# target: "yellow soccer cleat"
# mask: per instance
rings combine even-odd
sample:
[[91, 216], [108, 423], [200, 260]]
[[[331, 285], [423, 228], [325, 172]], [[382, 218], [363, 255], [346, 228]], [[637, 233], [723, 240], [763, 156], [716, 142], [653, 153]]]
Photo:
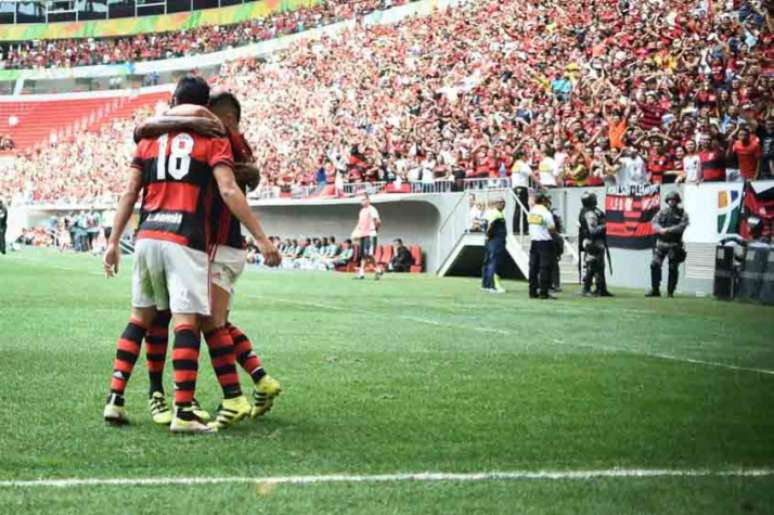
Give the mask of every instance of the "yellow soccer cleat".
[[205, 410], [201, 406], [195, 398], [194, 398], [192, 402], [192, 407], [195, 415], [204, 422], [208, 422], [212, 420], [211, 414]]
[[115, 393], [111, 393], [103, 411], [103, 417], [106, 422], [111, 425], [119, 426], [128, 424], [129, 420], [124, 405], [124, 401], [123, 397]]
[[171, 411], [167, 405], [164, 394], [158, 391], [152, 393], [150, 398], [148, 400], [148, 404], [150, 412], [151, 413], [153, 422], [160, 425], [169, 425], [172, 421], [173, 416]]
[[210, 427], [218, 431], [229, 427], [251, 414], [252, 407], [244, 395], [240, 395], [239, 397], [223, 400], [217, 411], [215, 420], [209, 423]]
[[252, 409], [251, 417], [255, 418], [263, 415], [271, 409], [273, 404], [274, 398], [278, 396], [281, 392], [281, 388], [280, 383], [269, 375], [265, 375], [254, 387], [253, 396], [254, 405]]
[[176, 407], [176, 409], [175, 415], [170, 425], [170, 431], [177, 433], [205, 433], [216, 432], [216, 429], [210, 427], [203, 421], [195, 415], [195, 411], [191, 408], [183, 408], [180, 413]]

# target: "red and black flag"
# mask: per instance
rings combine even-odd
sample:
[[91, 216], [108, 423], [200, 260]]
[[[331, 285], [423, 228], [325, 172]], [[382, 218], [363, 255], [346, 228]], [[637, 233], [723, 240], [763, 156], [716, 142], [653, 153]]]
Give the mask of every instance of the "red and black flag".
[[758, 182], [746, 182], [744, 189], [743, 206], [745, 215], [740, 225], [740, 234], [746, 239], [750, 239], [751, 235], [747, 222], [747, 216], [753, 216], [758, 217], [762, 222], [763, 229], [762, 236], [767, 237], [774, 237], [774, 187], [770, 181], [760, 181]]
[[655, 243], [655, 234], [650, 222], [660, 210], [660, 189], [658, 185], [651, 185], [626, 191], [612, 187], [607, 193], [605, 198], [606, 230], [608, 246], [633, 250], [651, 249]]

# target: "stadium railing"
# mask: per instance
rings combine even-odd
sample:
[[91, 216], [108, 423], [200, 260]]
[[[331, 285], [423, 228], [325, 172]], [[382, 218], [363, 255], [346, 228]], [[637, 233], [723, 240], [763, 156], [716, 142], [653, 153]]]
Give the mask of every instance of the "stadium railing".
[[507, 177], [485, 178], [463, 179], [464, 191], [475, 190], [507, 189], [511, 187], [511, 178], [506, 176]]

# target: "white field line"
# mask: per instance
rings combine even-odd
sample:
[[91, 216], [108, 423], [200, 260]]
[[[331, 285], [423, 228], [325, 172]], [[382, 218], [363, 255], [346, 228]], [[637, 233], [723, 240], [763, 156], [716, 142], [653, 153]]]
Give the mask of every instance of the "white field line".
[[471, 330], [476, 332], [491, 333], [509, 336], [514, 334], [506, 330], [486, 327], [472, 326], [465, 324], [447, 323], [419, 317], [411, 316], [399, 316], [399, 318], [406, 320], [424, 324], [453, 329]]
[[350, 311], [349, 309], [329, 304], [325, 304], [307, 301], [287, 299], [273, 296], [265, 296], [253, 294], [245, 294], [243, 296], [257, 300], [289, 304], [312, 307], [319, 309], [334, 311], [342, 311], [340, 312]]
[[[660, 353], [645, 352], [631, 349], [595, 344], [585, 344], [552, 339], [551, 343], [567, 346], [585, 348], [593, 350], [600, 350], [608, 352], [618, 352], [644, 356], [665, 360], [688, 363], [731, 370], [751, 372], [769, 375], [774, 375], [774, 370], [746, 367], [677, 356]], [[401, 316], [400, 318], [417, 322], [435, 326], [462, 329], [478, 332], [493, 333], [510, 336], [518, 336], [517, 333], [505, 330], [482, 327], [463, 324], [447, 324], [433, 320], [410, 316]]]
[[0, 480], [0, 488], [20, 488], [43, 487], [68, 488], [91, 486], [155, 486], [221, 484], [290, 484], [295, 485], [352, 482], [356, 483], [371, 482], [421, 482], [458, 481], [547, 480], [582, 480], [627, 478], [712, 477], [718, 478], [729, 477], [765, 477], [774, 476], [774, 468], [713, 470], [707, 469], [614, 469], [585, 470], [499, 471], [475, 473], [453, 473], [431, 472], [362, 475], [358, 474], [338, 474], [252, 477], [236, 476], [214, 477], [158, 477], [136, 478], [85, 478], [18, 480]]

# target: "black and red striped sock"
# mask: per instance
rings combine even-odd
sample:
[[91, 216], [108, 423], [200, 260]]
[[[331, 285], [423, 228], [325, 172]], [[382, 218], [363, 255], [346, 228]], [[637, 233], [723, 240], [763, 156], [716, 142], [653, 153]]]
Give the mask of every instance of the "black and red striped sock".
[[118, 341], [116, 345], [116, 359], [115, 357], [111, 385], [111, 392], [119, 396], [123, 396], [126, 385], [130, 377], [137, 359], [140, 352], [141, 343], [145, 335], [147, 330], [138, 319], [131, 318]]
[[[182, 324], [175, 327], [175, 334], [173, 350], [173, 362], [175, 389], [174, 395], [176, 408], [190, 407], [193, 401], [198, 373], [198, 362], [200, 346], [199, 333], [191, 325]], [[188, 413], [178, 409], [178, 414], [186, 415]]]
[[240, 365], [251, 377], [256, 384], [266, 373], [262, 367], [261, 358], [255, 354], [252, 344], [248, 337], [237, 327], [229, 323], [227, 327], [234, 343], [234, 351], [237, 361]]
[[149, 396], [157, 391], [164, 394], [163, 379], [163, 374], [168, 347], [168, 338], [169, 326], [171, 315], [170, 311], [166, 310], [158, 313], [156, 318], [147, 332], [145, 339], [146, 345], [146, 364], [149, 375]]
[[242, 393], [236, 368], [236, 358], [234, 352], [234, 344], [228, 329], [224, 326], [205, 334], [205, 339], [207, 343], [213, 367], [219, 383], [223, 391], [224, 398], [228, 399], [239, 397]]

